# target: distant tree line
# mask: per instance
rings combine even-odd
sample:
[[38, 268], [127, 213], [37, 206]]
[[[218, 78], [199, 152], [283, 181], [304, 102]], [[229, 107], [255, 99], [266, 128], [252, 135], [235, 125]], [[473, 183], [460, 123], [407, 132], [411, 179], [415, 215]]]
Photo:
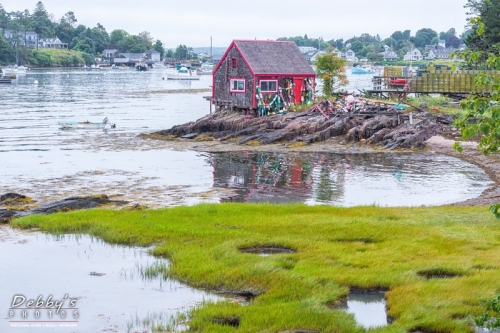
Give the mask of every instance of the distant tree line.
[[[93, 58], [102, 54], [103, 50], [107, 48], [115, 48], [124, 53], [142, 53], [152, 48], [161, 53], [162, 58], [165, 53], [161, 40], [154, 40], [150, 33], [146, 31], [133, 35], [121, 29], [114, 30], [108, 33], [103, 25], [98, 23], [94, 28], [79, 24], [74, 12], [70, 11], [65, 14], [58, 20], [54, 20], [52, 15], [48, 13], [42, 2], [38, 2], [32, 12], [28, 10], [7, 12], [0, 3], [0, 62], [5, 64], [15, 62], [17, 57], [19, 62], [27, 62], [33, 54], [33, 49], [37, 50], [40, 39], [57, 37], [64, 43], [68, 44], [69, 49], [89, 55]], [[38, 37], [36, 45], [25, 45], [26, 36], [29, 31], [34, 31]], [[14, 36], [7, 41], [3, 33], [7, 30], [13, 31]]]

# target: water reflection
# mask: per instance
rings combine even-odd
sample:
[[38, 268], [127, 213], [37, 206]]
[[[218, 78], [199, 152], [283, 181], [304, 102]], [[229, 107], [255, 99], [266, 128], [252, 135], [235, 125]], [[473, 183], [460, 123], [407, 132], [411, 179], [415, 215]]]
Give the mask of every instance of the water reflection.
[[353, 293], [355, 292], [349, 294], [346, 302], [341, 307], [349, 313], [353, 314], [357, 322], [361, 325], [366, 328], [385, 326], [388, 324], [386, 308], [385, 294], [381, 292], [379, 293]]
[[409, 154], [356, 154], [352, 155], [323, 153], [292, 154], [236, 152], [234, 153], [214, 154], [207, 160], [214, 168], [214, 187], [231, 188], [237, 193], [230, 201], [251, 202], [299, 202], [311, 204], [331, 204], [344, 206], [361, 205], [399, 206], [437, 205], [455, 202], [478, 196], [490, 182], [486, 174], [472, 165], [450, 157]]
[[[62, 299], [64, 294], [75, 300], [80, 316], [74, 320], [78, 332], [90, 332], [107, 331], [120, 332], [135, 331], [140, 328], [142, 332], [149, 332], [148, 325], [174, 326], [176, 318], [205, 301], [219, 301], [219, 296], [194, 289], [169, 278], [165, 273], [169, 263], [165, 260], [150, 256], [146, 248], [111, 245], [90, 236], [78, 235], [68, 235], [56, 237], [36, 232], [32, 233], [21, 232], [2, 225], [0, 229], [0, 250], [3, 259], [0, 274], [2, 285], [0, 289], [0, 313], [8, 314], [14, 294], [20, 294], [35, 300], [41, 295], [45, 301], [52, 294], [54, 300]], [[15, 311], [13, 318], [0, 322], [0, 332], [31, 332], [35, 329], [29, 327], [13, 327], [12, 324], [23, 324], [19, 311]], [[50, 332], [68, 332], [68, 327], [55, 326]], [[46, 312], [42, 310], [40, 320], [52, 320]], [[38, 325], [31, 309], [28, 319]]]

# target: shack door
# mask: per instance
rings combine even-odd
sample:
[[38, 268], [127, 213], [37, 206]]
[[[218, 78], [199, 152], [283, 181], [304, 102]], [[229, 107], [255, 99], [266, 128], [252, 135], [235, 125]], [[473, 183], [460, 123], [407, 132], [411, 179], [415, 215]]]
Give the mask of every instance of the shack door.
[[301, 102], [301, 92], [303, 84], [303, 78], [298, 77], [294, 77], [293, 79], [294, 85], [294, 90], [293, 88], [294, 94], [294, 98], [293, 103], [298, 104], [302, 103]]

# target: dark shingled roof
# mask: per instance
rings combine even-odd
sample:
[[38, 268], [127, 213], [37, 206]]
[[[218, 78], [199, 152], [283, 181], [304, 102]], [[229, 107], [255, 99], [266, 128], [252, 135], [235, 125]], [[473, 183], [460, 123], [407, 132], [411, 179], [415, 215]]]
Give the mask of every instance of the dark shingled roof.
[[306, 74], [315, 75], [314, 70], [302, 54], [294, 42], [280, 41], [268, 41], [246, 40], [235, 40], [234, 43], [247, 61], [249, 65], [256, 74]]

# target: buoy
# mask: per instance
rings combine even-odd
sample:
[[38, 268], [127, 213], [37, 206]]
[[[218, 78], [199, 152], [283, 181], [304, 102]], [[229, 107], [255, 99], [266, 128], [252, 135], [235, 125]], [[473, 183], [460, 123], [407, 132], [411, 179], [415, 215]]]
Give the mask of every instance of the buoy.
[[34, 82], [34, 85], [38, 85], [38, 81], [36, 79]]

